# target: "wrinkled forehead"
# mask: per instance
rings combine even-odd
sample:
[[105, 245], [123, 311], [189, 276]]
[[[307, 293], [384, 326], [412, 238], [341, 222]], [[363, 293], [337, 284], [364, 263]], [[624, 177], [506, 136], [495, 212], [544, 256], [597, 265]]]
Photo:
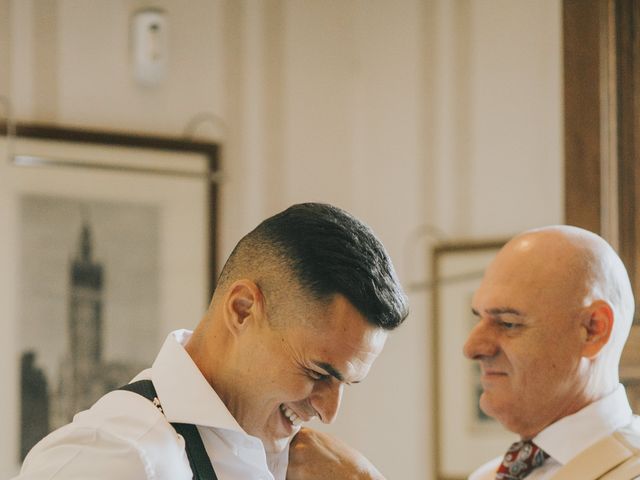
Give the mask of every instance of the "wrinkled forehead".
[[584, 291], [584, 275], [576, 265], [574, 253], [557, 248], [532, 248], [528, 245], [517, 245], [515, 249], [507, 247], [500, 252], [487, 268], [480, 285], [474, 296], [474, 301], [486, 301], [499, 304], [503, 307], [512, 306], [516, 304], [526, 305], [533, 302], [545, 303], [549, 305], [565, 304], [574, 300]]
[[341, 352], [339, 347], [337, 354], [338, 362], [343, 363], [346, 377], [352, 379], [352, 381], [361, 381], [367, 376], [374, 363], [381, 353], [385, 345], [388, 333], [380, 328], [372, 327], [368, 332], [362, 336], [354, 343], [345, 342], [346, 349]]
[[385, 330], [362, 321], [353, 319], [343, 325], [330, 324], [315, 330], [310, 340], [318, 344], [321, 351], [325, 352], [337, 357], [348, 358], [356, 358], [366, 361], [375, 359], [383, 350], [388, 334]]
[[334, 324], [323, 328], [317, 329], [306, 338], [310, 360], [316, 362], [323, 362], [331, 365], [343, 375], [347, 382], [362, 381], [367, 375], [371, 367], [384, 348], [388, 334], [385, 330], [371, 325], [360, 319], [351, 318], [349, 322], [340, 326]]
[[537, 251], [520, 252], [508, 251], [502, 251], [491, 263], [486, 270], [476, 294], [479, 297], [496, 297], [502, 301], [517, 300], [523, 298], [537, 299], [539, 301], [552, 302], [557, 299], [573, 296], [576, 289], [583, 282], [570, 274], [566, 259], [556, 255], [551, 252], [547, 255]]

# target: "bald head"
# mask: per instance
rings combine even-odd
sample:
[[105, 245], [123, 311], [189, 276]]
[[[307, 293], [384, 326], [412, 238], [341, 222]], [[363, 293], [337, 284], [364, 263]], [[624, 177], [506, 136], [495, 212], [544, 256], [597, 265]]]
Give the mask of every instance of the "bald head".
[[597, 300], [602, 300], [608, 303], [614, 312], [614, 324], [610, 342], [616, 351], [621, 351], [630, 329], [634, 311], [634, 300], [627, 271], [619, 257], [612, 247], [598, 235], [578, 227], [559, 225], [530, 230], [515, 237], [506, 244], [487, 271], [487, 275], [497, 270], [503, 274], [521, 276], [522, 280], [531, 286], [531, 293], [556, 308], [573, 309], [585, 307]]

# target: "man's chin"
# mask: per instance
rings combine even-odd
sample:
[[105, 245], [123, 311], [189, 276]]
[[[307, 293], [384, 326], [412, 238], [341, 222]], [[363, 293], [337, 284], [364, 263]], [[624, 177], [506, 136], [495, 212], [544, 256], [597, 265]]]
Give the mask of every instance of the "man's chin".
[[486, 415], [497, 420], [496, 416], [497, 416], [496, 406], [492, 400], [486, 392], [483, 392], [480, 397], [479, 405], [480, 409]]
[[290, 443], [295, 434], [299, 431], [300, 427], [295, 427], [292, 434], [290, 436], [278, 438], [262, 439], [262, 440], [266, 453], [277, 454], [282, 452], [288, 449]]
[[517, 403], [511, 402], [504, 398], [497, 398], [484, 391], [480, 397], [479, 407], [484, 413], [498, 422], [506, 429], [515, 433], [519, 433], [518, 428], [522, 419], [522, 409], [517, 407], [520, 405]]

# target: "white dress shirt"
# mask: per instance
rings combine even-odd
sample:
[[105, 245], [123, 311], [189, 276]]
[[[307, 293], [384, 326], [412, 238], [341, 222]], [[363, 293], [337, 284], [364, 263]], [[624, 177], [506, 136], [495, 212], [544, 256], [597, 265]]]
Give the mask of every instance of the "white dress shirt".
[[124, 391], [109, 392], [89, 409], [76, 415], [71, 423], [53, 432], [36, 445], [27, 456], [17, 480], [84, 480], [88, 479], [149, 480], [192, 480], [192, 475], [184, 448], [184, 441], [168, 423], [175, 422], [196, 424], [219, 480], [285, 480], [288, 461], [288, 448], [279, 454], [267, 455], [260, 439], [246, 434], [208, 383], [183, 347], [192, 333], [184, 329], [169, 334], [151, 369], [142, 372], [133, 380], [152, 379], [164, 412], [164, 416], [150, 401], [135, 393]]
[[[591, 404], [576, 413], [563, 418], [544, 429], [531, 440], [550, 455], [543, 465], [535, 469], [527, 476], [527, 480], [550, 480], [558, 470], [590, 446], [621, 428], [631, 423], [633, 415], [623, 386], [620, 383], [614, 392]], [[469, 476], [469, 480], [494, 480], [498, 468], [502, 461], [502, 457], [498, 457], [483, 465]], [[509, 448], [505, 445], [505, 452]]]

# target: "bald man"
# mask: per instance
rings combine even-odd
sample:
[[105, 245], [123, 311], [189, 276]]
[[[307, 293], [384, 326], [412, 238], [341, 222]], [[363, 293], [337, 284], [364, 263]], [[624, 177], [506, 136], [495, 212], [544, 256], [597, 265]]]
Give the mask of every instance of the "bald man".
[[[634, 312], [634, 302], [627, 271], [615, 251], [600, 236], [576, 227], [554, 226], [525, 232], [508, 242], [488, 268], [471, 304], [477, 321], [464, 347], [464, 355], [480, 364], [483, 392], [479, 401], [483, 411], [520, 436], [521, 441], [509, 448], [505, 456], [488, 462], [470, 476], [470, 480], [547, 480], [625, 480], [640, 478], [640, 421], [632, 413], [623, 387], [619, 382], [618, 369], [621, 353], [629, 332]], [[305, 429], [293, 442], [291, 480], [320, 479], [322, 469], [332, 469], [332, 479], [383, 479], [380, 473], [357, 452], [323, 434]]]
[[492, 460], [471, 475], [469, 480], [518, 479], [590, 479], [625, 480], [640, 477], [640, 422], [632, 413], [623, 387], [619, 382], [618, 369], [621, 353], [629, 332], [634, 313], [634, 302], [627, 271], [615, 251], [599, 236], [575, 227], [555, 226], [525, 232], [508, 242], [488, 268], [472, 302], [472, 311], [478, 319], [464, 346], [464, 355], [480, 364], [483, 391], [479, 400], [482, 410], [520, 437], [521, 441], [510, 447], [504, 457]]

